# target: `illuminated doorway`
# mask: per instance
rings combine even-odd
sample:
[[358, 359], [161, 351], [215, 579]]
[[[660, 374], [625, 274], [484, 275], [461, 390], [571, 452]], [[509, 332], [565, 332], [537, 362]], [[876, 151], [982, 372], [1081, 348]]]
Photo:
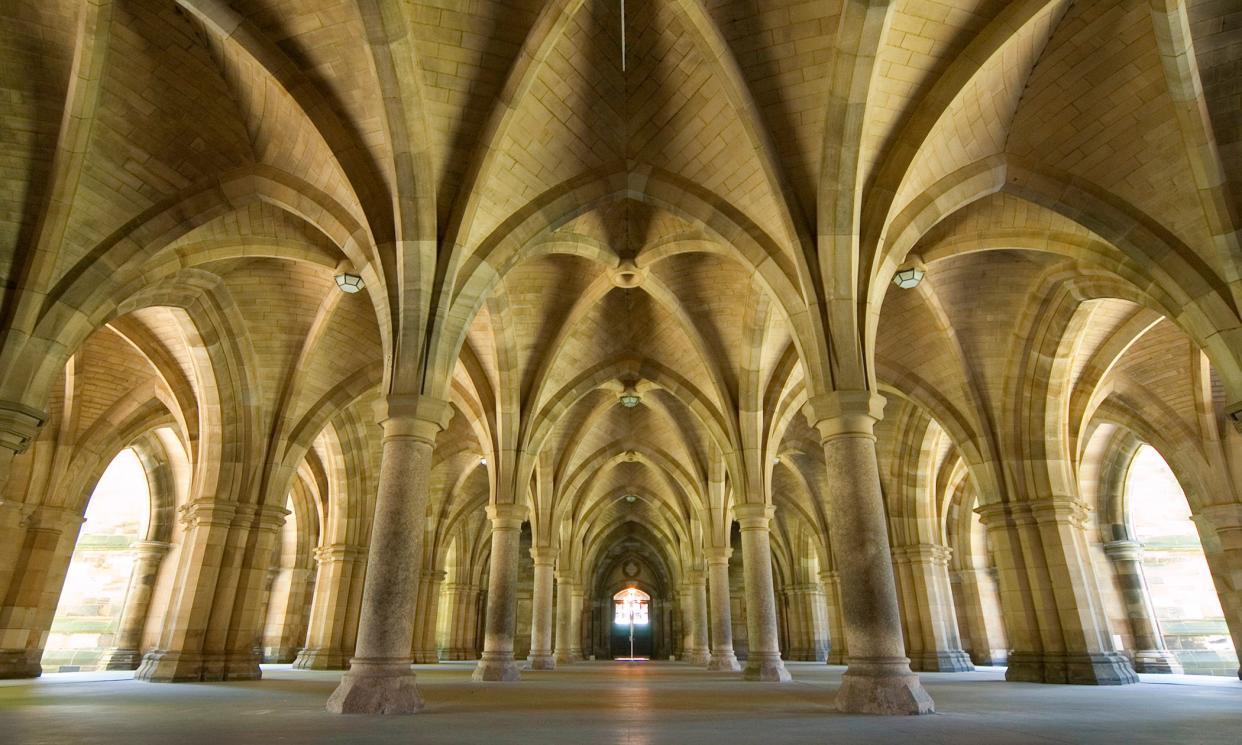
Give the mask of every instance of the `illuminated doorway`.
[[613, 659], [622, 660], [643, 660], [650, 659], [652, 651], [651, 614], [651, 598], [649, 594], [632, 586], [621, 590], [613, 596], [614, 609], [611, 639], [611, 651]]

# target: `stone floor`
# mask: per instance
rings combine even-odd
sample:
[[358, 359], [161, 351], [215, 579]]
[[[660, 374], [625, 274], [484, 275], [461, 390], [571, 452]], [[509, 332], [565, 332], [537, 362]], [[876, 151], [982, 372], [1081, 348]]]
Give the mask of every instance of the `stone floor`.
[[163, 685], [135, 682], [122, 673], [50, 675], [35, 681], [0, 681], [0, 742], [4, 745], [92, 745], [98, 744], [224, 745], [228, 743], [487, 743], [588, 744], [709, 743], [894, 743], [924, 745], [943, 743], [1178, 743], [1242, 743], [1242, 680], [1147, 676], [1142, 684], [1118, 689], [1005, 683], [1000, 670], [922, 676], [941, 713], [922, 718], [881, 718], [835, 714], [830, 705], [843, 668], [791, 662], [795, 682], [787, 685], [751, 683], [675, 663], [580, 663], [555, 672], [527, 673], [520, 684], [479, 684], [471, 682], [468, 662], [419, 667], [419, 679], [428, 706], [422, 714], [410, 717], [333, 716], [322, 708], [340, 674], [298, 672], [281, 665], [267, 668], [261, 682]]

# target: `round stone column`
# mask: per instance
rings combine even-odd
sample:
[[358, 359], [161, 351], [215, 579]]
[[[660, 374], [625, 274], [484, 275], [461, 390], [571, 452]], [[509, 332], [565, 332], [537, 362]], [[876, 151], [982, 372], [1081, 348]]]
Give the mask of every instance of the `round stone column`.
[[710, 590], [711, 629], [712, 634], [711, 659], [708, 664], [708, 670], [730, 671], [741, 671], [741, 666], [736, 657], [733, 645], [731, 598], [729, 582], [729, 560], [732, 554], [732, 549], [728, 547], [707, 549], [708, 575]]
[[1131, 540], [1119, 540], [1104, 544], [1104, 551], [1115, 568], [1135, 642], [1134, 667], [1137, 673], [1183, 673], [1183, 667], [1172, 652], [1166, 648], [1159, 627], [1142, 566], [1142, 546]]
[[113, 646], [104, 655], [99, 664], [106, 670], [136, 670], [141, 663], [142, 655], [140, 648], [155, 581], [162, 562], [171, 547], [170, 543], [157, 541], [140, 541], [133, 545], [134, 558], [128, 587]]
[[436, 629], [439, 612], [441, 591], [446, 575], [445, 570], [431, 569], [422, 572], [415, 614], [415, 621], [412, 651], [412, 659], [415, 664], [438, 664], [439, 658], [436, 643]]
[[492, 534], [487, 606], [486, 610], [484, 648], [481, 658], [473, 674], [473, 679], [477, 681], [508, 682], [520, 680], [520, 674], [514, 659], [514, 633], [515, 629], [518, 556], [521, 524], [525, 513], [525, 506], [512, 504], [488, 505], [487, 512], [492, 524]]
[[556, 574], [556, 608], [557, 622], [555, 641], [555, 659], [558, 664], [568, 663], [573, 661], [570, 642], [572, 634], [573, 594], [576, 586], [575, 577], [568, 574]]
[[828, 487], [826, 505], [831, 541], [841, 583], [842, 614], [849, 665], [836, 696], [836, 708], [843, 712], [883, 714], [921, 714], [934, 712], [934, 703], [910, 668], [905, 651], [875, 445], [874, 425], [882, 416], [884, 398], [869, 392], [838, 392], [813, 399], [807, 406], [807, 420], [819, 429], [825, 453]]
[[531, 637], [531, 647], [528, 659], [528, 668], [532, 670], [553, 670], [556, 666], [552, 645], [553, 589], [555, 554], [552, 550], [532, 548], [530, 551], [534, 564]]
[[572, 661], [583, 661], [585, 658], [582, 647], [582, 620], [585, 597], [584, 587], [579, 583], [573, 586], [572, 591], [570, 623], [570, 657]]
[[823, 570], [819, 574], [825, 600], [827, 623], [827, 656], [826, 663], [832, 665], [846, 665], [847, 651], [845, 641], [841, 608], [841, 599], [839, 573], [834, 570]]
[[769, 526], [774, 508], [761, 504], [735, 505], [734, 511], [741, 529], [748, 636], [748, 655], [743, 677], [748, 680], [787, 682], [792, 680], [780, 657], [777, 613], [772, 573]]
[[327, 704], [328, 711], [339, 713], [399, 714], [417, 712], [423, 704], [411, 666], [410, 652], [433, 448], [436, 435], [446, 426], [452, 413], [449, 403], [425, 397], [392, 397], [381, 403], [379, 413], [384, 432], [381, 464], [355, 657]]
[[690, 645], [687, 660], [690, 664], [700, 666], [710, 666], [711, 654], [709, 647], [706, 578], [701, 568], [689, 571], [687, 580], [690, 623]]

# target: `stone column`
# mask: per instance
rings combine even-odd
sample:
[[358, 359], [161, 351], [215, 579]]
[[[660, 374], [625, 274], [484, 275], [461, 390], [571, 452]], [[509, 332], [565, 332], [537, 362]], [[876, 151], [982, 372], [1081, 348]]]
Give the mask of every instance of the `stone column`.
[[157, 541], [140, 541], [131, 546], [134, 556], [130, 578], [114, 641], [114, 646], [106, 651], [100, 661], [101, 667], [106, 670], [137, 670], [142, 658], [141, 645], [155, 582], [161, 563], [171, 547], [170, 543]]
[[553, 670], [556, 666], [556, 659], [553, 654], [553, 589], [555, 552], [549, 549], [532, 548], [530, 551], [534, 564], [531, 634], [531, 648], [528, 658], [528, 668], [532, 670]]
[[731, 671], [741, 671], [741, 666], [736, 657], [733, 644], [731, 609], [731, 594], [729, 580], [729, 561], [733, 549], [726, 547], [707, 549], [707, 558], [710, 587], [712, 644], [710, 661], [708, 665], [708, 670]]
[[449, 403], [425, 397], [391, 397], [380, 405], [379, 417], [384, 429], [382, 457], [360, 617], [356, 656], [326, 705], [334, 713], [364, 713], [395, 714], [416, 712], [423, 704], [411, 665], [410, 652], [434, 439], [447, 424], [452, 412]]
[[1116, 572], [1128, 618], [1130, 622], [1135, 644], [1134, 666], [1137, 673], [1182, 673], [1183, 669], [1176, 657], [1165, 645], [1159, 626], [1142, 566], [1142, 546], [1133, 540], [1119, 540], [1104, 544], [1105, 555], [1111, 560]]
[[476, 626], [476, 615], [479, 593], [478, 585], [451, 582], [445, 586], [445, 600], [449, 605], [450, 610], [448, 634], [443, 659], [461, 661], [478, 659], [474, 641], [474, 630]]
[[350, 600], [358, 595], [354, 590], [362, 581], [361, 573], [364, 567], [365, 549], [347, 544], [334, 544], [317, 548], [314, 555], [318, 565], [305, 646], [298, 653], [293, 665], [294, 669], [344, 670], [353, 651], [353, 643], [347, 643], [353, 606]]
[[843, 665], [847, 663], [847, 648], [844, 631], [839, 573], [833, 570], [823, 570], [819, 575], [824, 597], [826, 617], [827, 647], [826, 663], [833, 665]]
[[446, 575], [444, 570], [433, 569], [421, 572], [421, 581], [416, 606], [412, 654], [413, 662], [417, 664], [435, 664], [440, 662], [436, 644], [436, 625], [438, 620], [441, 591]]
[[280, 567], [273, 572], [275, 576], [270, 594], [269, 609], [263, 636], [263, 662], [284, 664], [294, 662], [301, 646], [306, 642], [308, 623], [308, 599], [312, 597], [313, 587], [313, 571], [307, 567]]
[[[1230, 503], [1206, 507], [1197, 511], [1193, 518], [1197, 525], [1205, 555], [1209, 565], [1235, 649], [1242, 650], [1242, 503]], [[1242, 668], [1238, 674], [1242, 680]]]
[[912, 665], [916, 670], [939, 672], [971, 672], [974, 668], [962, 647], [948, 574], [948, 565], [951, 553], [947, 547], [928, 543], [894, 548], [893, 554], [908, 602], [904, 608], [909, 636], [908, 642]]
[[575, 659], [571, 651], [571, 645], [573, 622], [573, 597], [576, 586], [576, 576], [565, 573], [557, 573], [556, 578], [556, 603], [557, 625], [555, 639], [555, 659], [558, 664], [570, 663]]
[[741, 530], [748, 638], [748, 652], [743, 677], [748, 680], [787, 682], [791, 679], [780, 657], [777, 613], [772, 572], [769, 527], [774, 508], [761, 504], [735, 505], [734, 511]]
[[787, 600], [789, 629], [788, 656], [790, 660], [815, 661], [824, 661], [827, 655], [827, 623], [822, 591], [816, 582], [791, 584], [784, 588], [784, 593]]
[[488, 505], [487, 512], [492, 524], [492, 534], [487, 607], [486, 611], [484, 649], [481, 658], [473, 674], [473, 680], [480, 681], [508, 682], [520, 680], [520, 674], [514, 659], [514, 637], [516, 616], [518, 553], [520, 541], [520, 528], [525, 512], [525, 506], [513, 504]]
[[970, 568], [951, 573], [951, 582], [961, 590], [961, 601], [958, 610], [970, 642], [970, 657], [974, 665], [1006, 665], [1009, 645], [1006, 636], [997, 592], [994, 572], [988, 568]]
[[922, 714], [934, 711], [934, 703], [911, 670], [905, 652], [875, 445], [874, 425], [882, 416], [884, 398], [869, 392], [836, 392], [813, 399], [807, 406], [807, 419], [819, 430], [825, 452], [828, 489], [825, 504], [834, 556], [841, 581], [842, 613], [849, 664], [836, 697], [836, 707], [841, 712], [887, 714]]
[[1080, 500], [1070, 497], [1050, 497], [1039, 500], [985, 505], [976, 509], [992, 540], [1007, 630], [1012, 648], [1005, 678], [1012, 681], [1106, 685], [1119, 685], [1139, 682], [1127, 659], [1114, 650], [1091, 565], [1085, 530], [1088, 509]]
[[689, 639], [690, 644], [687, 659], [690, 664], [700, 666], [709, 666], [711, 662], [711, 654], [709, 644], [708, 631], [706, 579], [703, 569], [695, 569], [688, 572], [687, 580], [690, 630]]
[[83, 518], [78, 512], [56, 507], [40, 506], [32, 508], [22, 521], [22, 539], [7, 594], [0, 605], [0, 679], [17, 678], [33, 678], [41, 676], [41, 660]]
[[581, 661], [585, 659], [582, 647], [582, 622], [585, 594], [584, 589], [580, 583], [574, 585], [572, 589], [570, 639], [570, 655], [571, 661]]

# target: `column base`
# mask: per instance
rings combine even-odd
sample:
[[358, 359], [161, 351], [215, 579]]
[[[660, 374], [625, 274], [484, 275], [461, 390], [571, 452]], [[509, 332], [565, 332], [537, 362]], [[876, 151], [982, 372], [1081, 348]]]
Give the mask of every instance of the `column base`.
[[279, 648], [265, 648], [263, 654], [262, 659], [263, 663], [286, 664], [294, 662], [297, 656], [298, 649], [281, 647]]
[[1183, 667], [1174, 654], [1168, 650], [1142, 650], [1134, 652], [1134, 669], [1136, 673], [1181, 674], [1185, 671]]
[[439, 653], [435, 650], [418, 650], [413, 653], [412, 660], [414, 664], [437, 664], [439, 661]]
[[526, 669], [531, 670], [556, 670], [556, 658], [551, 653], [537, 654], [532, 653], [527, 659]]
[[849, 666], [842, 679], [842, 685], [836, 694], [835, 708], [842, 713], [858, 713], [882, 715], [918, 715], [934, 713], [934, 702], [923, 688], [918, 677], [910, 671], [908, 660], [904, 658], [854, 659], [848, 661]]
[[468, 650], [464, 648], [446, 648], [441, 655], [441, 660], [446, 661], [470, 661], [478, 659], [478, 654], [472, 650]]
[[0, 650], [0, 679], [18, 679], [37, 678], [42, 675], [42, 667], [40, 662], [43, 650], [13, 649], [6, 650]]
[[103, 670], [112, 671], [126, 671], [137, 670], [141, 664], [143, 656], [140, 650], [134, 649], [123, 649], [113, 648], [106, 651], [100, 660], [99, 665]]
[[752, 652], [748, 658], [743, 673], [743, 679], [750, 681], [777, 682], [783, 683], [791, 681], [791, 677], [778, 654], [763, 655]]
[[346, 653], [322, 649], [303, 649], [299, 651], [292, 665], [293, 669], [312, 670], [347, 670], [349, 666], [349, 658]]
[[696, 650], [692, 650], [687, 654], [686, 661], [691, 665], [703, 667], [709, 666], [712, 660], [712, 656], [709, 650], [701, 649]]
[[416, 676], [410, 668], [409, 659], [366, 659], [356, 658], [351, 660], [350, 667], [328, 700], [326, 707], [329, 712], [340, 714], [412, 714], [422, 709], [424, 703], [416, 684]]
[[257, 655], [252, 652], [234, 655], [218, 654], [206, 655], [195, 653], [160, 650], [155, 650], [144, 655], [133, 679], [148, 682], [208, 682], [258, 680], [262, 678]]
[[833, 665], [847, 665], [847, 656], [844, 650], [830, 649], [828, 652], [826, 660], [826, 664]]
[[711, 656], [711, 660], [707, 665], [707, 669], [713, 671], [719, 671], [736, 672], [741, 671], [742, 667], [732, 650], [727, 651], [714, 651]]
[[967, 672], [975, 670], [969, 656], [961, 649], [920, 654], [911, 658], [911, 668], [916, 671], [935, 672]]
[[1125, 685], [1139, 682], [1138, 677], [1124, 657], [1114, 652], [1075, 655], [1022, 653], [1014, 652], [1009, 655], [1006, 681], [1092, 685]]
[[471, 678], [477, 682], [512, 682], [520, 680], [520, 672], [511, 654], [500, 656], [484, 652]]
[[1003, 666], [1007, 665], [1008, 659], [1008, 650], [988, 650], [983, 653], [977, 654], [973, 652], [970, 653], [970, 658], [973, 664], [977, 666]]

